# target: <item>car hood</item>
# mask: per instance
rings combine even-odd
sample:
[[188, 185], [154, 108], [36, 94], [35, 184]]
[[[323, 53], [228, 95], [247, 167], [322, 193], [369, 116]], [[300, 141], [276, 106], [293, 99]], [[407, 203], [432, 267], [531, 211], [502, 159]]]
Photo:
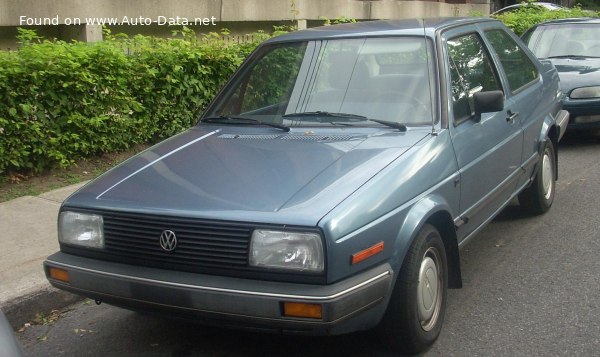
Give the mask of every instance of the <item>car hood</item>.
[[559, 73], [562, 91], [567, 94], [573, 89], [581, 87], [594, 86], [600, 85], [600, 59], [596, 58], [562, 58], [558, 59], [550, 59]]
[[201, 125], [172, 138], [130, 159], [87, 185], [64, 202], [66, 206], [95, 209], [102, 209], [242, 221], [316, 225], [318, 220], [377, 173], [411, 147], [428, 135], [426, 130], [402, 132], [389, 129], [364, 128], [304, 130], [286, 133], [270, 128], [237, 128]]

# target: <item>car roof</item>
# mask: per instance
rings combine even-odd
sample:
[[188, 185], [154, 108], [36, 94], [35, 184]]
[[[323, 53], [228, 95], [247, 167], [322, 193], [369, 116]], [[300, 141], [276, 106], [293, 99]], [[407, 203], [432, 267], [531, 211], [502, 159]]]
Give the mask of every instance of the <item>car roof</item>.
[[411, 19], [393, 20], [387, 20], [369, 21], [317, 27], [285, 34], [266, 41], [266, 43], [277, 43], [282, 42], [342, 38], [399, 35], [415, 35], [433, 37], [436, 31], [446, 28], [462, 25], [486, 22], [499, 22], [498, 20], [487, 18], [469, 18], [447, 17], [445, 18]]

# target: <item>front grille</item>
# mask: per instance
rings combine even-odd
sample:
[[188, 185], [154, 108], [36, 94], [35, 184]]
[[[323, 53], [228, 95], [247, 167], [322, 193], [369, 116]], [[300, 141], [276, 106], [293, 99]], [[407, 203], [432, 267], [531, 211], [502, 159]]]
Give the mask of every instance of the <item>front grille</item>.
[[[91, 211], [81, 210], [103, 216], [105, 248], [97, 250], [60, 243], [61, 252], [105, 261], [122, 263], [131, 266], [139, 265], [161, 269], [167, 271], [178, 271], [252, 279], [314, 284], [327, 284], [326, 272], [315, 274], [303, 272], [281, 271], [251, 267], [248, 263], [249, 247], [252, 232], [256, 227], [257, 223], [232, 222], [159, 215], [155, 215], [97, 210]], [[160, 234], [167, 229], [176, 233], [178, 243], [176, 249], [171, 252], [164, 251], [160, 245]], [[286, 229], [286, 226], [259, 224], [265, 228], [270, 227], [276, 230]], [[306, 227], [287, 226], [290, 229], [306, 230]]]
[[[114, 257], [124, 261], [128, 259], [143, 260], [145, 265], [157, 266], [174, 265], [184, 268], [212, 268], [243, 269], [248, 267], [248, 253], [250, 237], [252, 228], [248, 225], [233, 223], [216, 222], [184, 218], [116, 213], [103, 213], [105, 241], [105, 251]], [[170, 230], [176, 233], [177, 239], [177, 248], [171, 252], [166, 252], [161, 248], [159, 240], [161, 233], [165, 230]]]

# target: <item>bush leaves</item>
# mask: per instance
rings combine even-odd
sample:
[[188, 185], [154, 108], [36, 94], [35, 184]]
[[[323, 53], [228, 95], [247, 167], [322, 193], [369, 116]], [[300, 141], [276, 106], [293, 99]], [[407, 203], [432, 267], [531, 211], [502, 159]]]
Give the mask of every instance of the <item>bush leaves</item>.
[[123, 150], [140, 143], [153, 143], [175, 134], [192, 126], [211, 99], [248, 54], [263, 40], [270, 37], [262, 32], [252, 36], [253, 41], [242, 43], [228, 43], [218, 34], [209, 34], [199, 38], [190, 30], [185, 28], [177, 33], [178, 38], [164, 39], [138, 35], [134, 37], [105, 33], [105, 40], [97, 43], [71, 42], [43, 40], [30, 30], [19, 29], [19, 51], [0, 51], [0, 96], [4, 104], [0, 107], [0, 174], [24, 171], [40, 172], [55, 166], [65, 167], [79, 158], [102, 153]]

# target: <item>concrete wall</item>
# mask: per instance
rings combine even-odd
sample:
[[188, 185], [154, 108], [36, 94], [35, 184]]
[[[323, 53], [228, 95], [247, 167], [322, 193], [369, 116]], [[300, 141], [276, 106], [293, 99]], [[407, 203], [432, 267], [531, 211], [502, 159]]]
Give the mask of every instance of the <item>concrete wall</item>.
[[[474, 12], [489, 14], [490, 0], [455, 0], [421, 1], [379, 0], [366, 1], [360, 0], [162, 0], [0, 0], [0, 48], [14, 47], [15, 27], [19, 26], [36, 29], [42, 35], [69, 40], [97, 41], [101, 38], [100, 26], [90, 26], [100, 19], [110, 20], [116, 22], [110, 28], [115, 32], [122, 32], [132, 34], [139, 33], [161, 36], [169, 36], [172, 30], [165, 24], [170, 21], [190, 25], [197, 32], [217, 31], [225, 26], [235, 33], [250, 32], [260, 29], [267, 30], [284, 21], [308, 20], [309, 26], [320, 23], [325, 18], [333, 19], [343, 17], [362, 20], [375, 19], [391, 19], [417, 17], [466, 16]], [[459, 5], [450, 2], [467, 2]]]
[[176, 1], [168, 0], [47, 0], [0, 0], [0, 26], [20, 26], [21, 17], [38, 19], [58, 17], [58, 24], [65, 24], [65, 20], [79, 18], [82, 23], [86, 23], [86, 18], [94, 18], [113, 17], [121, 19], [126, 16], [132, 18], [142, 17], [155, 19], [159, 16], [173, 17], [178, 16], [216, 16], [220, 21], [221, 15], [222, 0], [180, 0]]
[[159, 16], [176, 18], [177, 16], [191, 20], [197, 17], [214, 17], [216, 21], [273, 21], [299, 19], [315, 20], [323, 17], [332, 18], [343, 16], [350, 18], [363, 19], [396, 18], [401, 17], [446, 16], [452, 14], [467, 15], [470, 11], [475, 10], [487, 13], [489, 9], [489, 0], [465, 0], [466, 4], [455, 4], [431, 1], [409, 1], [387, 0], [366, 1], [356, 0], [181, 0], [175, 1], [167, 0], [5, 0], [0, 0], [0, 26], [22, 26], [26, 24], [23, 20], [32, 19], [56, 19], [57, 24], [68, 24], [68, 19], [80, 19], [81, 23], [86, 23], [88, 18], [110, 18], [122, 19], [126, 17], [133, 19], [141, 17], [157, 21]]

